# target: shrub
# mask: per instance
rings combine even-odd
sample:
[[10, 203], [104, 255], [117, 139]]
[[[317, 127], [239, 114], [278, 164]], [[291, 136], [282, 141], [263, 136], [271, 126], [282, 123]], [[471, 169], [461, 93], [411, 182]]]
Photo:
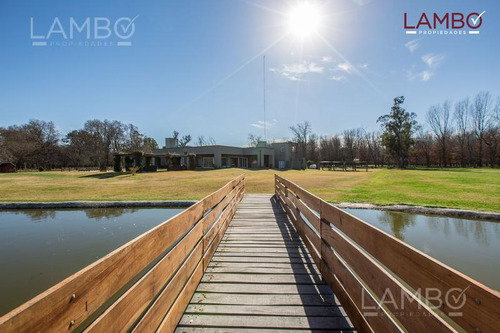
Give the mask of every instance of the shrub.
[[117, 156], [114, 156], [113, 166], [113, 170], [116, 172], [121, 172], [122, 170], [121, 161], [121, 157], [119, 155], [115, 155]]

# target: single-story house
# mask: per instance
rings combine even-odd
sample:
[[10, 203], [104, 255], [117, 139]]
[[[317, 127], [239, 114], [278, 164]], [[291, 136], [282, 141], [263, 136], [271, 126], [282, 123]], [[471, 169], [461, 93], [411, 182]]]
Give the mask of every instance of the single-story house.
[[[280, 142], [276, 142], [268, 144], [264, 141], [259, 141], [256, 147], [240, 147], [221, 145], [193, 146], [180, 146], [177, 139], [173, 138], [166, 138], [164, 148], [154, 150], [152, 153], [142, 155], [141, 165], [152, 166], [156, 169], [159, 168], [167, 168], [171, 170], [203, 168], [203, 169], [240, 167], [241, 168], [255, 168], [300, 169], [305, 167], [305, 160], [297, 158], [297, 144], [289, 141]], [[123, 153], [115, 154], [116, 157], [121, 159], [121, 165], [127, 167], [138, 163], [138, 152], [134, 153]]]
[[180, 163], [188, 168], [193, 167], [189, 164], [192, 160], [187, 156], [196, 156], [194, 160], [196, 168], [228, 168], [232, 167], [245, 168], [274, 168], [278, 169], [295, 168], [300, 169], [303, 163], [296, 157], [297, 144], [289, 141], [272, 143], [268, 144], [264, 141], [260, 141], [255, 147], [240, 147], [221, 145], [197, 146], [179, 146], [176, 139], [168, 138], [165, 140], [166, 144], [162, 149], [154, 150], [152, 155], [161, 156], [159, 167], [166, 166], [169, 154], [177, 154], [180, 158]]

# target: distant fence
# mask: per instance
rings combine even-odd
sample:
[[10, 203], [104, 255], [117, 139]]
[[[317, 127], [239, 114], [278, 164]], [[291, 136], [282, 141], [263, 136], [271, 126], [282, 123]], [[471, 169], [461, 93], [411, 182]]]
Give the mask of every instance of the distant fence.
[[[497, 332], [500, 327], [500, 293], [491, 289], [419, 251], [399, 240], [338, 208], [337, 208], [282, 177], [275, 175], [275, 192], [307, 247], [324, 280], [330, 285], [356, 328], [361, 332], [398, 332], [403, 328], [411, 332], [453, 332], [459, 326], [469, 332]], [[445, 321], [443, 313], [449, 316]]]
[[244, 193], [244, 175], [241, 175], [210, 195], [163, 223], [126, 244], [0, 318], [0, 332], [63, 332], [77, 330], [88, 332], [117, 332], [121, 331], [148, 332], [157, 330], [167, 332], [174, 330], [205, 271]]

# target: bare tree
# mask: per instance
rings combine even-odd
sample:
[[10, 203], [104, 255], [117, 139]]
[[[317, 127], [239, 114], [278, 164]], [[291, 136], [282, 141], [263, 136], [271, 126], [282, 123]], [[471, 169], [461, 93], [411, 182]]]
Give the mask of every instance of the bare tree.
[[420, 128], [417, 133], [415, 142], [415, 146], [416, 164], [422, 163], [418, 160], [423, 157], [426, 166], [429, 167], [431, 166], [431, 155], [433, 143], [433, 138], [432, 133], [421, 128]]
[[298, 147], [298, 157], [301, 158], [305, 158], [306, 156], [306, 152], [308, 139], [311, 132], [312, 131], [310, 123], [307, 121], [302, 122], [304, 123], [300, 123], [294, 126], [291, 126], [290, 129], [292, 131], [293, 137]]
[[469, 131], [469, 122], [471, 110], [470, 107], [471, 107], [470, 103], [469, 98], [465, 98], [459, 102], [455, 106], [455, 111], [454, 116], [455, 122], [457, 126], [457, 136], [460, 154], [460, 164], [462, 167], [466, 167], [465, 158], [465, 152], [467, 136], [467, 132]]
[[197, 139], [197, 145], [199, 146], [203, 146], [216, 145], [216, 141], [211, 137], [210, 136], [207, 140], [203, 135], [199, 135]]
[[[86, 122], [83, 130], [87, 132], [93, 139], [87, 142], [87, 144], [92, 146], [93, 151], [100, 153], [100, 158], [95, 163], [100, 166], [106, 166], [110, 165], [111, 156], [113, 152], [130, 149], [132, 148], [137, 149], [141, 146], [140, 139], [137, 134], [138, 134], [137, 127], [131, 125], [126, 125], [118, 121], [114, 121], [93, 119]], [[84, 134], [80, 132], [80, 139], [83, 139]], [[136, 141], [132, 144], [132, 140]]]
[[441, 152], [441, 165], [445, 167], [448, 165], [447, 145], [451, 132], [451, 128], [449, 123], [450, 117], [450, 112], [451, 104], [449, 101], [445, 101], [442, 105], [437, 105], [431, 106], [427, 114], [427, 121], [438, 140], [440, 144]]
[[258, 142], [262, 140], [262, 137], [251, 133], [248, 136], [249, 145], [252, 147], [256, 147], [257, 146]]
[[311, 134], [309, 137], [307, 144], [306, 151], [307, 160], [316, 162], [319, 160], [319, 156], [318, 147], [319, 149], [318, 140], [318, 136], [315, 134]]
[[14, 156], [12, 155], [8, 149], [2, 142], [3, 141], [0, 134], [0, 163], [9, 162], [15, 161], [14, 160]]
[[0, 135], [4, 152], [3, 155], [10, 158], [12, 162], [16, 164], [17, 168], [29, 167], [40, 168], [50, 168], [59, 162], [55, 161], [60, 157], [59, 134], [53, 122], [48, 122], [37, 120], [30, 120], [29, 123], [18, 126], [14, 125], [7, 128], [0, 128]]
[[375, 167], [378, 165], [382, 165], [382, 148], [380, 140], [380, 134], [373, 132], [369, 133], [365, 132], [365, 141], [367, 146], [369, 158], [369, 162], [373, 163]]
[[204, 146], [206, 145], [206, 141], [203, 135], [199, 135], [201, 136], [198, 136], [197, 141], [197, 145], [200, 146]]
[[480, 167], [482, 166], [483, 154], [483, 143], [485, 139], [484, 135], [487, 129], [487, 120], [489, 116], [491, 105], [491, 96], [489, 92], [482, 91], [477, 94], [474, 100], [472, 116], [473, 125], [475, 134], [478, 141], [478, 155], [477, 160]]
[[498, 122], [496, 123], [500, 123], [500, 97], [498, 97], [497, 100], [494, 110], [494, 119]]
[[187, 134], [189, 135], [184, 135], [179, 141], [179, 146], [182, 147], [188, 146], [187, 145], [191, 140], [191, 135]]
[[494, 167], [498, 162], [500, 143], [500, 97], [497, 102], [490, 115], [486, 130], [483, 137], [484, 141], [488, 148], [489, 161], [491, 167]]
[[321, 160], [330, 161], [339, 161], [341, 158], [341, 151], [342, 145], [340, 137], [337, 135], [329, 137], [324, 136], [320, 138], [319, 142], [320, 158]]
[[362, 129], [351, 129], [349, 130], [345, 130], [343, 133], [344, 159], [347, 162], [352, 163], [357, 157], [358, 151], [360, 144]]

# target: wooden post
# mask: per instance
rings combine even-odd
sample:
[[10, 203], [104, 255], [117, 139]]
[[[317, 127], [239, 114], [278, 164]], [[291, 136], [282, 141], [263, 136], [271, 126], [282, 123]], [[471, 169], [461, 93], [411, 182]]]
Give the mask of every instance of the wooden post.
[[[319, 263], [320, 261], [320, 267], [318, 267], [319, 271], [322, 272], [323, 260], [323, 250], [324, 246], [323, 242], [323, 221], [324, 223], [323, 207], [325, 203], [322, 199], [320, 202], [320, 207], [319, 211], [320, 219], [319, 233], [320, 233], [320, 244], [319, 254], [320, 258]], [[320, 273], [322, 279], [324, 282], [324, 278], [322, 273]]]

